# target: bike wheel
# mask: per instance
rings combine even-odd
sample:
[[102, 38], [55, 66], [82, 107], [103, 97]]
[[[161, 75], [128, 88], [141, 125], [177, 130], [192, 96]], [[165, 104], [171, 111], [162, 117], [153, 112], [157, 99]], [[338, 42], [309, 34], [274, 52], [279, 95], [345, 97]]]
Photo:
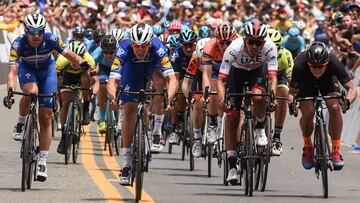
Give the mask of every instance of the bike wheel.
[[208, 177], [211, 177], [211, 170], [212, 154], [212, 145], [207, 145], [207, 157], [208, 173]]
[[246, 146], [245, 144], [246, 150], [246, 164], [245, 183], [245, 194], [251, 197], [253, 193], [253, 162], [254, 164], [253, 155], [253, 130], [251, 120], [249, 120], [247, 124], [247, 131], [245, 140]]
[[28, 117], [26, 122], [25, 129], [24, 139], [22, 141], [22, 148], [21, 152], [22, 162], [22, 172], [21, 185], [21, 189], [22, 191], [26, 191], [27, 187], [27, 183], [29, 178], [29, 174], [31, 167], [30, 168], [31, 160], [31, 145], [32, 129], [32, 125], [33, 121], [31, 117]]
[[327, 149], [326, 144], [326, 136], [327, 136], [324, 124], [322, 119], [320, 119], [320, 124], [319, 126], [320, 130], [318, 131], [319, 135], [319, 145], [320, 149], [319, 160], [318, 159], [320, 166], [322, 180], [323, 194], [324, 199], [325, 198], [328, 198], [328, 161], [327, 157], [329, 157], [329, 152]]
[[51, 116], [52, 122], [51, 126], [52, 130], [52, 137], [55, 137], [55, 135], [57, 127], [57, 123], [55, 117], [56, 114], [54, 113], [52, 113], [52, 118]]
[[121, 139], [120, 135], [120, 131], [119, 129], [118, 135], [114, 136], [114, 143], [116, 155], [119, 156], [120, 154], [120, 150], [121, 142], [120, 144]]
[[105, 149], [108, 148], [110, 156], [113, 156], [113, 152], [114, 146], [113, 147], [114, 141], [114, 127], [112, 111], [108, 108], [110, 108], [108, 103], [107, 107], [108, 105], [106, 116], [106, 126], [105, 143]]
[[268, 143], [266, 147], [264, 152], [261, 154], [260, 159], [260, 165], [261, 169], [260, 178], [260, 191], [263, 192], [265, 191], [267, 180], [269, 166], [271, 155], [272, 145], [272, 141], [271, 118], [270, 116], [266, 118], [266, 134], [268, 139]]
[[228, 163], [227, 154], [225, 150], [224, 152], [222, 152], [221, 156], [223, 156], [223, 184], [226, 186], [228, 186], [227, 178], [228, 174], [229, 166], [228, 168]]
[[74, 119], [73, 113], [74, 115], [73, 108], [73, 103], [71, 102], [69, 106], [66, 122], [66, 128], [64, 132], [66, 137], [64, 141], [65, 149], [65, 164], [68, 164], [70, 159], [71, 153], [72, 138], [74, 131], [73, 133]]
[[[72, 143], [72, 159], [73, 163], [77, 163], [78, 155], [79, 154], [80, 138], [82, 133], [81, 124], [80, 126], [81, 116], [81, 111], [79, 108], [76, 113], [75, 111], [76, 119], [76, 127], [75, 125], [74, 131]], [[79, 106], [80, 108], [80, 105]]]
[[32, 184], [33, 180], [35, 181], [34, 176], [36, 179], [37, 171], [37, 157], [36, 160], [34, 156], [37, 156], [40, 150], [37, 146], [36, 148], [38, 140], [36, 139], [39, 137], [38, 134], [38, 127], [36, 122], [33, 122], [32, 131], [33, 134], [32, 135], [30, 144], [30, 148], [32, 153], [30, 155], [30, 162], [29, 173], [27, 181], [27, 189], [31, 189]]
[[136, 201], [137, 201], [141, 200], [143, 181], [143, 176], [144, 170], [143, 172], [144, 160], [144, 150], [145, 146], [143, 132], [143, 123], [141, 119], [139, 119], [136, 129], [137, 129], [136, 134], [138, 136], [136, 142], [137, 140], [136, 146], [137, 144], [137, 149], [136, 153], [137, 157], [136, 172], [135, 183], [136, 197]]

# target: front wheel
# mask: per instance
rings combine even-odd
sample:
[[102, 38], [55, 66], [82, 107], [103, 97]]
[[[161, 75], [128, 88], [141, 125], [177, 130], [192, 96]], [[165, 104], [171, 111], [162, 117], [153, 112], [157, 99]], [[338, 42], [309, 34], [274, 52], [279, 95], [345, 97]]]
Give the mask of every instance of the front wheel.
[[143, 131], [143, 123], [141, 119], [139, 119], [137, 123], [136, 132], [137, 139], [135, 140], [137, 141], [136, 146], [137, 144], [136, 153], [137, 157], [136, 172], [135, 182], [136, 196], [136, 201], [142, 200], [141, 199], [143, 182], [144, 166], [144, 155], [145, 145]]
[[328, 198], [328, 162], [329, 152], [327, 149], [326, 145], [327, 145], [325, 136], [327, 136], [325, 132], [325, 127], [321, 119], [321, 123], [319, 127], [320, 128], [319, 135], [318, 134], [320, 143], [319, 144], [320, 149], [319, 160], [322, 179], [323, 195], [324, 198]]

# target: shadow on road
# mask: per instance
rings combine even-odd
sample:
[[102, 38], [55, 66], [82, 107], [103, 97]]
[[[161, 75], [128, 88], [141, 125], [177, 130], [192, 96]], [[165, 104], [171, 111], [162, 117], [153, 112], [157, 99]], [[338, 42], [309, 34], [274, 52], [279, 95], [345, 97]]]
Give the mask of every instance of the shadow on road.
[[[180, 176], [193, 177], [204, 178], [204, 177], [208, 178], [208, 175], [193, 174], [166, 174], [164, 175], [171, 176]], [[216, 176], [212, 175], [212, 177], [218, 177], [220, 176]]]

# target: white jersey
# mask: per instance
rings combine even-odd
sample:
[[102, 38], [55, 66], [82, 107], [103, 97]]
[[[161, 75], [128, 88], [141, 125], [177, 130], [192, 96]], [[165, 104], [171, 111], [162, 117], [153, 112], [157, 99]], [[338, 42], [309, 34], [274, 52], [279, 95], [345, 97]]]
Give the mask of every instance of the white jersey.
[[239, 38], [232, 41], [232, 42], [225, 51], [222, 62], [220, 67], [219, 76], [224, 77], [222, 78], [227, 78], [231, 68], [232, 67], [250, 71], [263, 66], [267, 65], [269, 75], [276, 75], [278, 70], [277, 53], [277, 47], [273, 42], [268, 39], [265, 40], [265, 44], [261, 50], [255, 58], [250, 57], [244, 50], [245, 47], [243, 38]]

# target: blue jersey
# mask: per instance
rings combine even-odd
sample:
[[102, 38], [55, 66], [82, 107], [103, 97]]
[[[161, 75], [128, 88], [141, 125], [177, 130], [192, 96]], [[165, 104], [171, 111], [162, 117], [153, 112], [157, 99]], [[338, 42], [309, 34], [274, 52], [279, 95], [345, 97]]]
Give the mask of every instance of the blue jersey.
[[93, 56], [92, 53], [96, 50], [97, 46], [94, 40], [88, 40], [86, 44], [85, 43], [88, 52]]
[[67, 52], [67, 47], [62, 40], [52, 33], [47, 32], [44, 34], [44, 38], [40, 46], [36, 48], [30, 46], [25, 35], [21, 35], [14, 40], [11, 46], [10, 53], [9, 63], [15, 65], [22, 64], [29, 68], [38, 69], [48, 69], [50, 65], [55, 61], [52, 55], [52, 51], [54, 50], [63, 55]]
[[191, 58], [191, 55], [190, 57], [185, 54], [182, 48], [183, 47], [178, 47], [171, 53], [170, 60], [173, 67], [175, 73], [179, 73], [180, 76], [179, 77], [180, 80], [184, 78], [186, 71], [187, 68]]
[[112, 65], [113, 61], [106, 61], [104, 57], [103, 50], [102, 51], [101, 47], [97, 47], [92, 53], [92, 55], [96, 63], [98, 63], [103, 66], [110, 68]]
[[303, 37], [299, 36], [297, 37], [295, 42], [291, 42], [289, 34], [288, 36], [287, 34], [284, 38], [283, 42], [281, 46], [287, 49], [292, 53], [294, 57], [298, 55], [300, 53], [304, 51], [305, 51], [305, 41]]
[[119, 45], [117, 50], [115, 59], [111, 69], [111, 77], [116, 77], [114, 78], [120, 79], [121, 72], [122, 66], [125, 66], [129, 64], [142, 64], [145, 66], [151, 65], [151, 66], [159, 68], [162, 72], [164, 76], [167, 76], [174, 73], [173, 69], [169, 60], [168, 54], [167, 50], [162, 43], [159, 38], [155, 37], [151, 40], [151, 45], [147, 55], [143, 60], [139, 60], [135, 55], [131, 46], [131, 40], [127, 39], [122, 40]]

